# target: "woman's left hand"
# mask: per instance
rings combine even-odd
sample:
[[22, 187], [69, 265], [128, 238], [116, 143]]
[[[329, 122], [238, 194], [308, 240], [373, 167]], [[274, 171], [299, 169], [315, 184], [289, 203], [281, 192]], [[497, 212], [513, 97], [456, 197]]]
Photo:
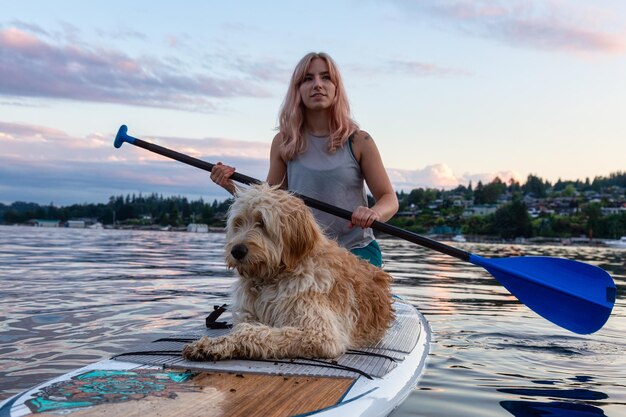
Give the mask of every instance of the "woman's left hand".
[[375, 211], [367, 207], [359, 206], [353, 211], [352, 215], [350, 227], [358, 226], [362, 228], [367, 228], [371, 226], [374, 221], [380, 220], [380, 215]]

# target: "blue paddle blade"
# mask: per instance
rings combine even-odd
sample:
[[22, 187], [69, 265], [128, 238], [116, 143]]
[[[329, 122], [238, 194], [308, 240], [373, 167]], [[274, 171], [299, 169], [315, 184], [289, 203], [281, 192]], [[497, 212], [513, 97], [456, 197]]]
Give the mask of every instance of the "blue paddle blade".
[[579, 334], [588, 334], [599, 330], [608, 320], [615, 302], [616, 288], [611, 276], [601, 268], [584, 263], [567, 259], [546, 257], [516, 257], [489, 259], [471, 254], [469, 261], [486, 269], [508, 290], [527, 306], [546, 319], [566, 329]]

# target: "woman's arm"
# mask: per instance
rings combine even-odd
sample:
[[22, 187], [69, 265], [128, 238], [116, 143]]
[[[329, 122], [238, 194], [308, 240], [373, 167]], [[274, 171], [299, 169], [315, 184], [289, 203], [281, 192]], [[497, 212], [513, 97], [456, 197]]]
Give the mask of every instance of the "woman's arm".
[[274, 138], [271, 145], [270, 154], [270, 165], [266, 181], [270, 185], [280, 185], [282, 189], [287, 189], [288, 185], [287, 172], [287, 166], [282, 156], [282, 138], [279, 132]]
[[363, 227], [369, 227], [375, 220], [384, 222], [390, 219], [398, 210], [398, 202], [397, 197], [387, 174], [377, 147], [370, 135], [364, 131], [358, 131], [353, 138], [353, 152], [356, 159], [359, 164], [368, 187], [372, 193], [376, 203], [369, 209], [361, 206], [354, 211], [352, 220], [353, 224]]

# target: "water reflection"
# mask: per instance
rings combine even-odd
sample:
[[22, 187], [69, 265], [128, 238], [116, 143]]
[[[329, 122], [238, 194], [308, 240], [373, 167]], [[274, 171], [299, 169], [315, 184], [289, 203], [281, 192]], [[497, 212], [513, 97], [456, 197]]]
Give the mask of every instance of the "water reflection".
[[567, 417], [606, 416], [602, 409], [591, 405], [565, 402], [543, 402], [521, 401], [501, 401], [502, 407], [513, 415], [517, 417], [544, 416]]
[[[487, 257], [535, 255], [576, 259], [602, 267], [612, 275], [618, 287], [618, 298], [611, 318], [603, 329], [593, 335], [579, 336], [556, 327], [529, 310], [481, 268], [401, 240], [380, 239], [386, 270], [395, 276], [394, 291], [418, 307], [426, 315], [434, 332], [427, 369], [419, 385], [393, 416], [415, 416], [594, 415], [626, 415], [626, 342], [623, 335], [626, 328], [626, 250], [547, 246], [454, 244], [462, 249]], [[0, 292], [3, 313], [0, 318], [0, 399], [45, 379], [136, 346], [141, 341], [165, 336], [170, 332], [201, 325], [214, 304], [226, 303], [234, 274], [225, 268], [222, 258], [224, 235], [210, 234], [0, 227]]]

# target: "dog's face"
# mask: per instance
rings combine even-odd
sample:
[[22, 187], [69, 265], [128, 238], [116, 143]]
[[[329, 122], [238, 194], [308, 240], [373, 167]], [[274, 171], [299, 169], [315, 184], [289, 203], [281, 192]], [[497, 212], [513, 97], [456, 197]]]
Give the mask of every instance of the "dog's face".
[[282, 190], [263, 184], [238, 192], [234, 202], [230, 209], [227, 224], [227, 242], [225, 248], [225, 256], [228, 267], [236, 268], [242, 277], [267, 281], [282, 271], [293, 269], [314, 247], [323, 236], [309, 210], [301, 200]]

